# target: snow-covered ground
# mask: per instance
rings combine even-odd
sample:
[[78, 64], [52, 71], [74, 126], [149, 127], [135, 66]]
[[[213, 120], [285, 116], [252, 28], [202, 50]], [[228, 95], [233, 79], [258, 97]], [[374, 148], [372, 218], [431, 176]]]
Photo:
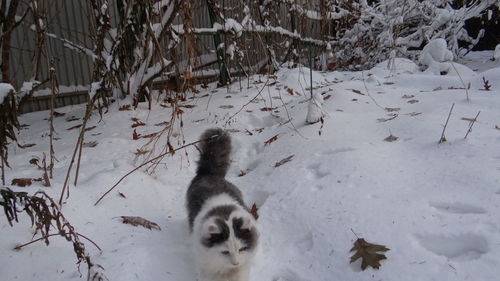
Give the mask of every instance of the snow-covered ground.
[[[172, 146], [179, 147], [183, 136], [187, 143], [195, 141], [206, 128], [218, 126], [231, 130], [233, 139], [232, 165], [227, 178], [241, 188], [248, 203], [259, 205], [261, 244], [250, 280], [273, 281], [386, 280], [493, 281], [500, 275], [500, 61], [489, 61], [490, 53], [470, 53], [461, 61], [477, 72], [456, 65], [461, 75], [434, 75], [420, 72], [411, 61], [398, 59], [393, 70], [387, 70], [387, 62], [366, 72], [313, 72], [314, 90], [323, 94], [324, 124], [306, 125], [309, 72], [307, 68], [281, 69], [274, 78], [253, 76], [248, 87], [246, 80], [226, 88], [218, 89], [213, 85], [188, 99], [183, 117], [184, 127]], [[124, 101], [117, 101], [101, 119], [96, 113], [92, 118], [86, 142], [96, 141], [98, 146], [84, 148], [78, 185], [70, 187], [70, 195], [62, 211], [78, 232], [90, 238], [102, 248], [102, 252], [83, 239], [94, 261], [104, 267], [108, 280], [165, 280], [186, 281], [195, 279], [184, 200], [185, 191], [195, 171], [198, 151], [192, 146], [164, 159], [152, 175], [139, 171], [129, 176], [96, 207], [94, 202], [125, 174], [142, 162], [133, 155], [148, 139], [132, 140], [132, 116], [147, 124], [135, 128], [138, 134], [145, 135], [161, 130], [159, 123], [170, 120], [170, 109], [155, 104], [151, 112], [143, 104], [136, 111], [117, 111]], [[48, 248], [40, 241], [15, 252], [13, 247], [34, 239], [28, 216], [21, 214], [19, 223], [10, 228], [3, 213], [0, 217], [0, 280], [81, 280], [71, 244], [58, 237], [52, 237]], [[12, 145], [9, 154], [11, 169], [7, 169], [7, 179], [41, 176], [41, 171], [29, 163], [30, 159], [48, 152], [48, 111], [21, 115], [21, 123], [29, 126], [22, 129], [19, 136], [21, 143], [35, 143], [33, 147], [20, 149]], [[29, 187], [10, 187], [32, 193], [41, 189], [58, 199], [79, 130], [66, 130], [82, 120], [67, 121], [73, 116], [82, 118], [84, 106], [73, 106], [56, 110], [66, 115], [55, 119], [57, 138], [55, 145], [57, 159], [52, 187], [43, 187], [38, 181]], [[390, 248], [380, 269], [360, 270], [359, 262], [349, 265], [350, 250], [358, 236]], [[123, 224], [118, 216], [140, 216], [157, 223], [161, 232]], [[438, 145], [442, 130], [452, 104], [455, 104], [445, 134], [447, 141]], [[470, 122], [461, 118], [473, 118], [481, 111], [468, 137], [464, 139]], [[491, 91], [483, 90], [482, 76], [491, 83]], [[277, 162], [292, 155], [291, 161], [275, 168]], [[266, 141], [277, 135], [277, 140], [265, 146]], [[464, 87], [470, 83], [468, 102]]]

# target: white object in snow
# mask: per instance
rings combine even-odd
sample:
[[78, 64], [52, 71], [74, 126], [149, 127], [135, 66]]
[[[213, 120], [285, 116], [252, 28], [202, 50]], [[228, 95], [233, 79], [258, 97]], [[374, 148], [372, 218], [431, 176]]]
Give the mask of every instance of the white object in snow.
[[306, 121], [308, 124], [312, 124], [320, 121], [323, 116], [323, 115], [322, 105], [324, 101], [322, 96], [321, 93], [314, 93], [309, 103], [307, 117], [306, 116]]
[[420, 55], [419, 62], [424, 65], [430, 66], [436, 62], [441, 62], [452, 61], [454, 57], [452, 52], [448, 50], [446, 40], [441, 38], [437, 38], [439, 39], [434, 39], [429, 42], [423, 49]]
[[499, 44], [497, 45], [496, 45], [494, 53], [494, 59], [496, 60], [500, 60], [500, 44]]

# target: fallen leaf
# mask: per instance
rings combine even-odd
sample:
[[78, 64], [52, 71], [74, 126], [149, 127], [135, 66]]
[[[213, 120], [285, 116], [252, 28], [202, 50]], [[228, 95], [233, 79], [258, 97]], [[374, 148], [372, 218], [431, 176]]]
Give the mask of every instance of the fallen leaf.
[[234, 107], [233, 105], [222, 105], [220, 106], [219, 107], [219, 108], [224, 109], [230, 109]]
[[398, 118], [398, 114], [392, 114], [394, 115], [390, 115], [392, 116], [388, 118], [378, 118], [377, 121], [380, 122], [385, 122], [395, 119], [397, 116]]
[[71, 130], [79, 128], [83, 125], [80, 124], [78, 125], [76, 125], [67, 129], [68, 131]]
[[409, 99], [415, 97], [414, 95], [408, 95], [406, 94], [402, 96], [402, 98], [407, 99]]
[[27, 144], [23, 144], [25, 145], [18, 144], [19, 147], [25, 149], [23, 148], [27, 148], [35, 146], [37, 144], [31, 143]]
[[392, 112], [401, 110], [399, 109], [401, 108], [391, 108], [387, 107], [384, 109], [388, 112]]
[[81, 145], [84, 147], [93, 148], [91, 147], [96, 147], [98, 143], [95, 141], [91, 141], [89, 142], [85, 142]]
[[80, 119], [81, 118], [74, 117], [76, 116], [72, 116], [67, 118], [66, 119], [67, 122], [76, 121]]
[[462, 117], [461, 120], [472, 122], [476, 122], [477, 120], [474, 118], [472, 118]]
[[391, 135], [385, 138], [384, 141], [389, 142], [393, 142], [399, 139], [397, 138], [399, 137], [393, 136], [391, 133]]
[[141, 149], [137, 149], [136, 152], [133, 153], [137, 156], [138, 156], [146, 154], [150, 152], [150, 150]]
[[189, 104], [187, 105], [180, 105], [180, 107], [182, 107], [190, 109], [195, 107], [198, 105]]
[[133, 226], [141, 226], [148, 229], [153, 230], [153, 229], [160, 230], [162, 229], [155, 223], [145, 219], [141, 217], [135, 216], [120, 216], [121, 219], [124, 224], [129, 224]]
[[263, 143], [266, 145], [269, 145], [278, 139], [278, 135], [276, 135], [272, 137]]
[[414, 116], [416, 116], [422, 114], [422, 112], [410, 112], [412, 113], [407, 113], [407, 115]]
[[137, 121], [130, 126], [133, 128], [141, 126], [145, 126], [146, 124], [140, 121]]
[[420, 102], [418, 100], [412, 99], [414, 100], [409, 100], [408, 103], [412, 104]]
[[392, 82], [385, 82], [382, 84], [387, 85], [392, 85], [396, 83]]
[[20, 187], [26, 187], [31, 185], [33, 179], [31, 178], [15, 178], [11, 181], [11, 185], [16, 185]]
[[355, 89], [351, 89], [352, 91], [353, 92], [360, 95], [366, 95], [364, 94], [359, 90]]
[[259, 217], [258, 212], [258, 206], [257, 208], [256, 203], [254, 203], [251, 208], [250, 212], [255, 219], [256, 220], [258, 220]]
[[333, 96], [329, 94], [329, 95], [326, 96], [322, 99], [327, 100], [329, 99]]
[[295, 155], [291, 155], [283, 159], [276, 163], [274, 167], [275, 167], [275, 168], [280, 166], [286, 163], [291, 161], [294, 156]]
[[381, 266], [380, 261], [387, 258], [386, 256], [376, 252], [384, 252], [390, 250], [390, 249], [382, 245], [373, 244], [365, 241], [363, 238], [358, 238], [354, 243], [354, 245], [350, 252], [356, 251], [354, 255], [350, 258], [350, 264], [356, 261], [360, 258], [362, 258], [361, 270], [365, 270], [369, 266], [378, 270]]
[[92, 126], [92, 127], [85, 128], [85, 132], [92, 130], [96, 128], [96, 126]]
[[123, 193], [119, 192], [118, 191], [118, 195], [123, 198], [127, 198], [126, 197]]
[[156, 131], [155, 133], [147, 134], [148, 135], [143, 135], [142, 138], [151, 138], [157, 135], [158, 134]]
[[133, 137], [133, 140], [138, 140], [139, 139], [141, 135], [137, 133], [135, 129], [134, 129], [132, 137]]
[[240, 177], [245, 176], [247, 173], [247, 171], [240, 170], [240, 173], [237, 175]]
[[271, 111], [276, 109], [276, 107], [272, 108], [273, 107], [264, 107], [259, 110], [264, 111]]
[[124, 105], [118, 108], [120, 109], [117, 110], [122, 111], [126, 111], [131, 110], [131, 105], [129, 104], [125, 104], [127, 105]]
[[54, 117], [60, 117], [65, 115], [65, 113], [61, 113], [56, 111], [53, 112]]

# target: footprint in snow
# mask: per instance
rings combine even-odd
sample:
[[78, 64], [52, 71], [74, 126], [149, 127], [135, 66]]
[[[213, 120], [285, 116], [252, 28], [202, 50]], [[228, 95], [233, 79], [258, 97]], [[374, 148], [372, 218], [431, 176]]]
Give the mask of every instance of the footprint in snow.
[[487, 212], [481, 207], [469, 204], [457, 202], [452, 202], [448, 203], [444, 202], [432, 202], [431, 201], [430, 206], [440, 211], [456, 214], [483, 214]]
[[311, 176], [315, 179], [320, 179], [325, 177], [331, 174], [331, 171], [328, 170], [322, 167], [321, 163], [315, 163], [308, 166], [307, 167], [310, 176]]
[[425, 235], [417, 235], [416, 237], [423, 248], [436, 254], [447, 258], [454, 261], [469, 261], [478, 259], [489, 251], [488, 243], [485, 237], [471, 233], [464, 233], [466, 234], [454, 235], [435, 235], [431, 234]]

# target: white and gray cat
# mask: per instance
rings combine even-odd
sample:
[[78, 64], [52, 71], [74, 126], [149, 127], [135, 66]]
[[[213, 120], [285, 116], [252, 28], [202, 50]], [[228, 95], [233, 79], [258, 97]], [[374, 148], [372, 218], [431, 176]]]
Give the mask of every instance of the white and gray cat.
[[254, 218], [245, 204], [240, 190], [233, 184], [224, 179], [230, 164], [231, 142], [230, 135], [221, 129], [209, 129], [202, 134], [200, 148], [201, 152], [196, 175], [189, 187], [187, 193], [187, 204], [189, 224], [192, 233], [195, 256], [197, 263], [199, 281], [248, 281], [251, 263], [256, 251], [259, 234], [256, 227]]

